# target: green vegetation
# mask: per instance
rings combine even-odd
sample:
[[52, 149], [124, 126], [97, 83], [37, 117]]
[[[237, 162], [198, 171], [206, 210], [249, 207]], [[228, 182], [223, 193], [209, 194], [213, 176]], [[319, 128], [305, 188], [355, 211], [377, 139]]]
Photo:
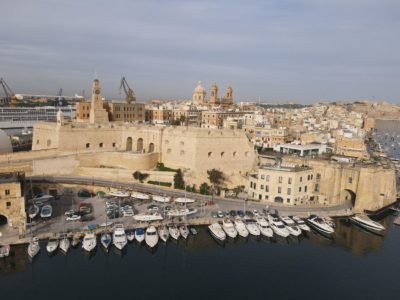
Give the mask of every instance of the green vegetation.
[[211, 187], [205, 182], [203, 182], [200, 186], [199, 190], [200, 194], [207, 195], [211, 194], [210, 193], [210, 189]]
[[139, 180], [142, 184], [143, 182], [143, 181], [150, 175], [146, 173], [142, 173], [139, 171], [135, 171], [132, 175], [134, 179]]
[[153, 181], [147, 181], [147, 183], [155, 185], [158, 185], [167, 187], [171, 187], [172, 185], [173, 184], [169, 182]]
[[175, 175], [174, 176], [174, 188], [177, 189], [184, 189], [185, 187], [185, 183], [183, 177], [183, 175], [181, 169], [178, 169]]
[[157, 163], [156, 168], [157, 171], [164, 171], [175, 172], [179, 171], [177, 169], [173, 169], [171, 168], [165, 167], [163, 163]]
[[196, 193], [197, 192], [196, 187], [196, 185], [194, 184], [191, 186], [186, 186], [186, 191]]

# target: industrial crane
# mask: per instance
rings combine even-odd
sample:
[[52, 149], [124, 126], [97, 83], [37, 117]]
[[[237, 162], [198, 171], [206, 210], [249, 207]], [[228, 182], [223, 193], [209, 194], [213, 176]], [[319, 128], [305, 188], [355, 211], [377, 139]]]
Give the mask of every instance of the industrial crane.
[[126, 77], [122, 77], [120, 87], [120, 93], [122, 88], [123, 89], [126, 96], [126, 100], [128, 104], [129, 104], [136, 101], [136, 99], [135, 95], [133, 91], [128, 84], [125, 78]]
[[8, 85], [3, 78], [0, 78], [0, 84], [2, 87], [4, 91], [5, 96], [4, 101], [5, 104], [9, 104], [11, 101], [11, 104], [15, 107], [17, 98], [16, 98], [14, 93]]

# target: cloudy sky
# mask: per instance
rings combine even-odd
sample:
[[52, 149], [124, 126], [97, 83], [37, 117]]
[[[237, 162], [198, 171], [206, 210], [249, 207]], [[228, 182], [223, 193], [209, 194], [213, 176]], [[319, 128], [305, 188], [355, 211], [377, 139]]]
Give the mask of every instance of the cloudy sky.
[[162, 1], [102, 0], [0, 0], [2, 13], [0, 19], [0, 74], [16, 93], [56, 93], [60, 87], [67, 94], [89, 92], [95, 71], [102, 82], [104, 96], [119, 97], [119, 83], [121, 76], [125, 76], [141, 101], [157, 98], [189, 98], [198, 80], [202, 80], [208, 90], [212, 81], [216, 81], [222, 92], [227, 84], [233, 85], [235, 100], [251, 100], [260, 97], [262, 101], [279, 101], [312, 102], [318, 100], [384, 99], [400, 103], [400, 0], [278, 0], [270, 1], [166, 0]]

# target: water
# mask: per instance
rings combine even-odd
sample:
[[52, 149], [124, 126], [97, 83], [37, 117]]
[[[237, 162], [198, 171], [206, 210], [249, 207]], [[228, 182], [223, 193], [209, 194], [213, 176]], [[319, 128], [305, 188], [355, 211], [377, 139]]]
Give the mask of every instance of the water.
[[122, 254], [112, 250], [107, 254], [99, 246], [94, 256], [89, 256], [80, 249], [72, 249], [66, 257], [60, 252], [51, 258], [46, 254], [44, 242], [38, 257], [31, 263], [26, 254], [26, 246], [14, 247], [12, 256], [0, 261], [0, 289], [2, 298], [17, 299], [46, 299], [52, 297], [59, 299], [147, 299], [248, 299], [255, 297], [282, 299], [297, 298], [303, 299], [307, 297], [327, 299], [349, 298], [356, 299], [384, 299], [393, 298], [400, 290], [398, 286], [400, 237], [400, 228], [390, 224], [394, 217], [390, 216], [384, 220], [384, 224], [390, 227], [384, 237], [368, 233], [343, 221], [337, 221], [337, 229], [333, 240], [329, 240], [316, 233], [309, 233], [308, 237], [276, 240], [254, 239], [230, 241], [223, 247], [213, 240], [205, 228], [199, 228], [199, 235], [190, 237], [188, 241], [170, 242], [166, 245], [160, 243], [155, 252], [151, 252], [145, 246], [134, 243], [128, 244], [126, 253]]

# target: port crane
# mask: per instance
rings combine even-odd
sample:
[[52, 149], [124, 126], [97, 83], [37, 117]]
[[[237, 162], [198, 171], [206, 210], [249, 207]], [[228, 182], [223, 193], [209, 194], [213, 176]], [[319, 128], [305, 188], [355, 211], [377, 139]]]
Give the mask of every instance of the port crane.
[[136, 99], [135, 95], [133, 91], [128, 84], [125, 78], [126, 77], [122, 77], [120, 87], [120, 92], [121, 94], [121, 89], [123, 89], [126, 96], [126, 100], [128, 104], [129, 104], [136, 101]]
[[4, 101], [1, 101], [5, 104], [9, 104], [10, 102], [14, 107], [16, 104], [16, 102], [17, 98], [16, 98], [14, 93], [8, 85], [3, 78], [0, 78], [0, 84], [2, 87], [4, 91], [5, 96]]

